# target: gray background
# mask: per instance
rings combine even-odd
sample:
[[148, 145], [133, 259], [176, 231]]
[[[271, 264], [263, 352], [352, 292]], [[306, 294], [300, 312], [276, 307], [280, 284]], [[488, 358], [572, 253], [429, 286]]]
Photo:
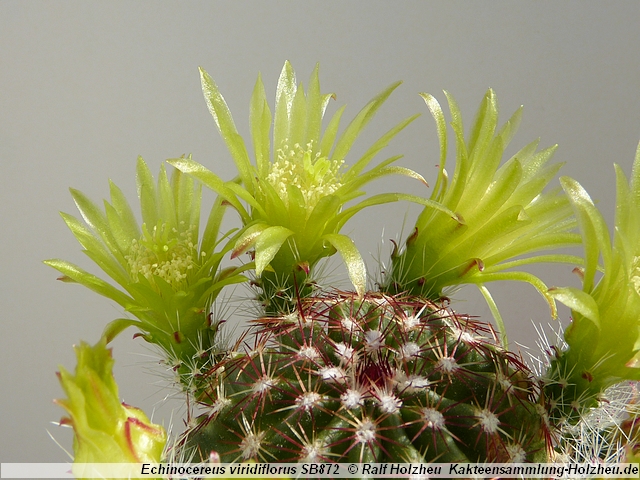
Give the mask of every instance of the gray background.
[[[614, 199], [613, 162], [619, 162], [628, 173], [640, 134], [640, 2], [629, 2], [151, 2], [1, 1], [0, 6], [0, 215], [0, 305], [2, 386], [0, 393], [0, 460], [4, 462], [65, 461], [65, 453], [48, 437], [47, 429], [69, 450], [71, 433], [50, 423], [63, 414], [51, 401], [62, 394], [54, 374], [59, 364], [74, 368], [72, 345], [82, 339], [95, 342], [107, 321], [121, 314], [115, 306], [80, 287], [55, 282], [56, 272], [40, 263], [43, 258], [60, 257], [91, 267], [57, 212], [76, 213], [67, 188], [72, 185], [98, 201], [108, 195], [108, 177], [134, 198], [135, 157], [142, 154], [155, 173], [164, 159], [189, 153], [227, 179], [233, 175], [232, 163], [201, 97], [197, 65], [207, 69], [222, 89], [241, 132], [248, 133], [248, 102], [257, 72], [261, 71], [271, 97], [284, 59], [290, 59], [305, 84], [315, 63], [320, 61], [323, 91], [338, 92], [338, 104], [347, 103], [349, 119], [375, 94], [397, 78], [406, 81], [384, 107], [358, 144], [360, 148], [401, 119], [416, 112], [424, 112], [385, 153], [405, 153], [403, 164], [421, 172], [433, 183], [438, 149], [432, 120], [417, 92], [433, 93], [444, 103], [442, 88], [454, 93], [469, 123], [486, 88], [496, 89], [505, 120], [518, 105], [525, 104], [524, 120], [511, 151], [539, 136], [543, 146], [561, 144], [555, 160], [568, 162], [563, 172], [580, 180], [611, 219]], [[156, 354], [126, 333], [113, 344], [122, 399], [153, 413], [156, 421], [180, 427], [184, 411], [176, 401], [165, 402], [164, 377]], [[534, 348], [536, 336], [530, 322], [546, 324], [550, 319], [543, 300], [527, 286], [497, 285], [493, 288], [514, 340]], [[416, 211], [403, 204], [366, 212], [346, 227], [366, 256], [373, 273], [380, 239], [395, 238], [406, 214], [412, 223]], [[488, 311], [477, 294], [465, 288], [458, 297], [455, 308], [488, 318]], [[566, 267], [537, 269], [549, 284], [578, 284]], [[421, 192], [415, 182], [395, 178], [372, 185], [371, 192], [395, 189]], [[339, 266], [334, 274], [344, 281], [344, 273]]]

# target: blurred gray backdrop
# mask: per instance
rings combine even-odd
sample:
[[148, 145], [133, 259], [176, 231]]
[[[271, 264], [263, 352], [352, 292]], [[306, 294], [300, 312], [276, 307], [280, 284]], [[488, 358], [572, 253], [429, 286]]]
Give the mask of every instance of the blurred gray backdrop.
[[[0, 461], [5, 462], [61, 462], [68, 458], [47, 432], [70, 451], [71, 431], [53, 424], [63, 413], [51, 400], [62, 395], [54, 373], [60, 365], [75, 368], [72, 345], [82, 339], [95, 343], [107, 321], [121, 315], [117, 307], [81, 287], [56, 282], [56, 272], [40, 262], [56, 256], [92, 268], [57, 212], [77, 213], [67, 188], [76, 187], [98, 201], [107, 196], [109, 177], [134, 199], [136, 156], [143, 155], [155, 173], [164, 159], [189, 153], [225, 178], [233, 177], [233, 164], [202, 99], [197, 66], [207, 69], [224, 93], [240, 131], [248, 134], [248, 101], [259, 70], [272, 97], [282, 63], [289, 58], [304, 84], [316, 62], [320, 62], [322, 91], [337, 92], [338, 104], [348, 103], [347, 115], [350, 119], [371, 97], [395, 80], [404, 80], [356, 145], [361, 148], [401, 119], [416, 112], [424, 112], [384, 153], [404, 153], [402, 164], [417, 170], [433, 183], [439, 152], [434, 124], [417, 92], [431, 92], [444, 103], [443, 88], [455, 94], [469, 125], [485, 89], [495, 88], [505, 120], [522, 103], [525, 107], [523, 123], [509, 152], [540, 136], [542, 146], [560, 144], [555, 160], [567, 163], [562, 173], [578, 178], [612, 220], [614, 200], [613, 161], [629, 172], [640, 133], [640, 2], [604, 2], [310, 1], [235, 2], [217, 1], [113, 1], [105, 2], [0, 0], [0, 216], [0, 348], [2, 375], [0, 394]], [[158, 355], [126, 332], [113, 345], [122, 399], [147, 411], [156, 421], [181, 431], [184, 411], [173, 390], [168, 390]], [[417, 211], [403, 203], [366, 211], [345, 227], [367, 257], [372, 274], [379, 268], [375, 257], [388, 255], [389, 238], [396, 238], [404, 222], [413, 222]], [[494, 284], [493, 290], [509, 327], [512, 340], [536, 350], [534, 324], [550, 323], [546, 302], [528, 286]], [[473, 289], [462, 289], [454, 307], [490, 319], [487, 307]], [[578, 284], [567, 266], [535, 270], [551, 285]], [[426, 193], [413, 181], [395, 178], [371, 185], [371, 193], [394, 190]], [[333, 275], [345, 286], [345, 275], [338, 262]]]

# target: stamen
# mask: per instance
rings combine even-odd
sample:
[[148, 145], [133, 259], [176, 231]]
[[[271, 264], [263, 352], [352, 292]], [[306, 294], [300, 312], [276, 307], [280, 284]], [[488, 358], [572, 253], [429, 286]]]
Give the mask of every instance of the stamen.
[[143, 225], [143, 235], [141, 239], [133, 241], [128, 253], [125, 257], [128, 263], [131, 277], [135, 282], [141, 274], [155, 287], [155, 277], [160, 277], [176, 289], [184, 288], [188, 282], [188, 276], [201, 259], [194, 241], [195, 226], [191, 225], [185, 230], [180, 233], [173, 227], [170, 232], [165, 223], [161, 226], [154, 226], [151, 233]]
[[286, 144], [276, 151], [276, 157], [271, 167], [266, 179], [276, 191], [287, 207], [289, 206], [289, 185], [298, 188], [304, 199], [307, 211], [311, 212], [321, 198], [333, 193], [342, 186], [339, 171], [344, 161], [331, 160], [326, 157], [321, 157], [318, 151], [312, 158], [313, 142], [306, 144], [306, 149], [297, 143], [290, 149]]

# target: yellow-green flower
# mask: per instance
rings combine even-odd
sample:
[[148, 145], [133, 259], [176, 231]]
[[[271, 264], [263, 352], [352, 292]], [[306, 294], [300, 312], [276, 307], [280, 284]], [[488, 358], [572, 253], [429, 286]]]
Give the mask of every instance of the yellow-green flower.
[[424, 181], [423, 177], [408, 169], [392, 165], [400, 156], [394, 156], [365, 171], [376, 154], [385, 147], [392, 138], [417, 116], [411, 117], [399, 123], [380, 138], [357, 160], [348, 167], [346, 160], [354, 141], [399, 83], [394, 83], [369, 102], [338, 137], [338, 130], [344, 107], [337, 110], [322, 133], [322, 120], [332, 94], [321, 94], [317, 66], [311, 77], [307, 91], [296, 83], [295, 72], [287, 61], [278, 81], [273, 120], [273, 137], [271, 141], [272, 117], [261, 78], [257, 80], [251, 101], [250, 112], [251, 136], [256, 163], [251, 161], [244, 141], [238, 132], [226, 103], [210, 76], [201, 69], [204, 95], [220, 132], [230, 151], [239, 173], [238, 180], [225, 181], [203, 166], [189, 159], [180, 159], [169, 162], [179, 169], [194, 176], [219, 194], [237, 210], [245, 227], [233, 250], [233, 256], [252, 251], [255, 259], [255, 271], [264, 292], [263, 299], [272, 301], [279, 296], [293, 297], [306, 289], [309, 272], [320, 259], [339, 252], [344, 260], [351, 281], [361, 294], [365, 289], [366, 275], [364, 263], [352, 240], [339, 232], [348, 219], [360, 210], [368, 206], [402, 199], [424, 201], [405, 194], [384, 194], [373, 196], [345, 209], [346, 204], [365, 193], [359, 189], [368, 182], [389, 174], [402, 174]]
[[[551, 289], [549, 294], [572, 309], [572, 321], [565, 333], [566, 350], [557, 352], [547, 375], [549, 382], [547, 394], [556, 402], [560, 414], [572, 419], [584, 408], [594, 405], [599, 395], [611, 385], [626, 380], [640, 380], [640, 146], [636, 155], [630, 182], [619, 166], [615, 164], [617, 193], [616, 214], [612, 240], [604, 219], [585, 190], [574, 179], [562, 178], [561, 182], [574, 207], [582, 233], [585, 255], [582, 290], [569, 287]], [[602, 276], [597, 276], [600, 258], [602, 262]]]
[[448, 137], [445, 116], [437, 100], [431, 95], [421, 94], [436, 122], [440, 146], [439, 175], [430, 199], [442, 206], [439, 210], [428, 205], [419, 216], [414, 229], [401, 250], [394, 252], [391, 269], [384, 287], [389, 292], [405, 292], [437, 299], [446, 294], [444, 290], [463, 284], [476, 284], [487, 300], [504, 336], [504, 327], [496, 306], [485, 284], [493, 281], [512, 280], [529, 282], [547, 298], [555, 317], [555, 304], [548, 294], [546, 285], [533, 274], [518, 270], [522, 266], [537, 262], [581, 262], [577, 257], [559, 254], [539, 255], [543, 251], [579, 244], [580, 236], [572, 231], [576, 225], [569, 202], [559, 189], [544, 192], [545, 188], [555, 176], [562, 164], [547, 165], [556, 147], [537, 151], [538, 140], [528, 144], [502, 164], [504, 153], [519, 124], [522, 109], [518, 109], [499, 130], [497, 98], [492, 90], [488, 90], [479, 108], [476, 119], [466, 140], [460, 111], [454, 99], [447, 93], [456, 150], [455, 169], [451, 178], [445, 169], [448, 151]]
[[[67, 398], [55, 401], [69, 414], [60, 423], [72, 426], [74, 433], [74, 464], [99, 463], [157, 463], [161, 461], [167, 437], [164, 427], [152, 423], [143, 411], [120, 402], [118, 387], [112, 373], [114, 361], [104, 339], [94, 346], [83, 343], [76, 347], [77, 365], [74, 375], [61, 367], [58, 376]], [[83, 475], [74, 468], [74, 473]]]
[[219, 229], [225, 208], [222, 199], [218, 199], [211, 210], [204, 233], [200, 236], [201, 185], [176, 169], [169, 179], [163, 165], [157, 184], [144, 161], [140, 157], [137, 168], [137, 184], [143, 223], [140, 227], [122, 191], [110, 182], [111, 202], [104, 201], [104, 212], [82, 193], [72, 189], [71, 193], [85, 223], [70, 215], [62, 213], [63, 218], [88, 255], [120, 288], [66, 261], [55, 259], [44, 262], [63, 273], [62, 280], [81, 284], [102, 295], [115, 301], [136, 318], [118, 319], [108, 325], [103, 336], [109, 341], [127, 326], [136, 326], [146, 340], [164, 348], [171, 364], [184, 379], [197, 377], [207, 365], [200, 365], [203, 354], [215, 347], [217, 326], [209, 315], [212, 302], [225, 285], [244, 281], [241, 270], [233, 268], [220, 270], [220, 262], [233, 246], [234, 241], [228, 241], [219, 249]]

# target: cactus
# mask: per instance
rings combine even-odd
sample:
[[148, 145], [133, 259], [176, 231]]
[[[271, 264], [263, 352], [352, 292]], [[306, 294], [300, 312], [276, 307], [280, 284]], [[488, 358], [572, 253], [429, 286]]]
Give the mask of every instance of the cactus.
[[[640, 380], [637, 362], [640, 309], [638, 279], [640, 220], [640, 152], [629, 184], [618, 166], [616, 231], [611, 242], [604, 220], [578, 182], [564, 177], [559, 188], [546, 190], [562, 166], [548, 164], [556, 147], [538, 150], [538, 141], [530, 142], [509, 159], [502, 159], [520, 121], [521, 108], [499, 129], [497, 98], [491, 89], [486, 94], [466, 140], [459, 107], [448, 93], [457, 162], [451, 180], [447, 172], [448, 141], [445, 115], [433, 95], [421, 94], [436, 123], [441, 152], [437, 180], [429, 198], [392, 191], [359, 199], [367, 182], [396, 173], [426, 183], [421, 173], [394, 165], [399, 155], [370, 166], [373, 159], [415, 116], [396, 124], [353, 162], [347, 158], [354, 141], [398, 85], [393, 84], [371, 100], [338, 137], [338, 126], [345, 107], [339, 109], [322, 132], [321, 123], [332, 94], [321, 94], [316, 66], [305, 92], [287, 61], [278, 82], [273, 120], [260, 76], [251, 98], [250, 119], [254, 163], [217, 85], [203, 69], [200, 73], [207, 105], [237, 167], [238, 178], [227, 181], [189, 157], [168, 160], [174, 170], [170, 181], [163, 166], [157, 186], [143, 161], [139, 160], [138, 179], [143, 225], [139, 228], [122, 193], [114, 185], [104, 213], [75, 189], [72, 193], [87, 225], [64, 213], [63, 217], [88, 254], [122, 289], [117, 288], [65, 261], [46, 261], [61, 272], [64, 280], [80, 283], [114, 300], [137, 319], [118, 319], [105, 328], [104, 344], [131, 325], [141, 330], [138, 335], [161, 348], [190, 402], [197, 401], [202, 410], [172, 448], [172, 456], [200, 460], [279, 462], [546, 462], [565, 454], [578, 460], [582, 454], [567, 448], [608, 393], [625, 382]], [[519, 355], [508, 350], [507, 327], [486, 284], [506, 280], [531, 283], [548, 302], [552, 318], [557, 315], [556, 300], [571, 307], [573, 318], [562, 343], [548, 350], [540, 368], [533, 372]], [[375, 289], [368, 289], [364, 259], [353, 242], [342, 230], [347, 221], [364, 208], [396, 201], [409, 201], [424, 207], [404, 244], [395, 244]], [[210, 313], [221, 289], [249, 278], [261, 309], [238, 339], [230, 343], [219, 333], [227, 325]], [[477, 285], [489, 305], [497, 327], [451, 309], [448, 300], [461, 284]], [[595, 432], [610, 445], [624, 445], [629, 459], [637, 454], [637, 427], [630, 397], [618, 403], [633, 413]], [[534, 263], [565, 263], [577, 268], [584, 288], [554, 287], [522, 268]], [[339, 252], [355, 291], [341, 291], [317, 277], [322, 260]], [[218, 194], [202, 239], [198, 240], [201, 184]], [[240, 229], [220, 235], [219, 225], [227, 208], [237, 211]], [[236, 258], [245, 253], [251, 256], [243, 266], [222, 268], [223, 257]], [[562, 253], [562, 248], [583, 244], [584, 258]]]
[[[472, 267], [487, 261], [487, 267], [534, 249], [538, 238], [546, 235], [549, 248], [576, 242], [576, 236], [566, 232], [572, 227], [570, 201], [557, 195], [539, 195], [558, 169], [544, 168], [551, 151], [535, 155], [535, 143], [526, 147], [493, 177], [509, 136], [514, 133], [518, 112], [490, 145], [498, 116], [494, 93], [488, 91], [474, 130], [483, 134], [469, 154], [470, 166], [456, 164], [459, 171], [450, 185], [445, 185], [446, 136], [440, 131], [443, 155], [438, 186], [441, 195], [431, 197], [403, 253], [394, 252], [391, 273], [380, 294], [312, 297], [300, 300], [295, 312], [266, 310], [268, 320], [259, 323], [250, 347], [240, 345], [210, 373], [212, 384], [203, 403], [211, 404], [213, 412], [185, 440], [186, 446], [196, 444], [201, 456], [214, 449], [226, 460], [310, 460], [317, 451], [318, 459], [360, 461], [431, 461], [437, 459], [456, 461], [506, 461], [545, 458], [551, 447], [535, 381], [522, 361], [503, 350], [496, 338], [482, 338], [482, 327], [451, 312], [438, 302], [444, 286], [470, 280]], [[463, 194], [464, 216], [454, 211], [458, 203], [442, 199], [465, 193], [461, 188], [472, 174], [482, 185], [470, 191], [488, 190], [481, 215], [470, 215], [482, 195]], [[467, 232], [477, 235], [479, 230], [492, 250], [468, 253], [463, 241]], [[447, 257], [418, 232], [425, 231], [442, 244], [462, 244]], [[438, 265], [423, 252], [435, 251], [449, 280], [425, 267]], [[439, 126], [444, 122], [442, 114], [434, 99], [427, 97]], [[525, 277], [546, 294], [546, 287], [533, 277]], [[480, 272], [482, 281], [490, 281], [491, 273]], [[433, 226], [450, 231], [447, 239]], [[431, 224], [422, 220], [428, 214], [435, 216]], [[524, 183], [515, 195], [514, 181]], [[483, 148], [492, 152], [490, 156], [475, 152]], [[417, 280], [406, 280], [418, 270]], [[435, 288], [419, 280], [428, 278]], [[505, 228], [495, 230], [499, 221]]]
[[535, 381], [520, 359], [499, 347], [490, 327], [458, 315], [444, 306], [420, 298], [368, 293], [361, 297], [354, 293], [337, 293], [303, 300], [296, 314], [262, 319], [255, 328], [255, 338], [236, 347], [229, 357], [210, 372], [211, 386], [208, 396], [209, 412], [185, 439], [187, 448], [195, 446], [197, 457], [204, 458], [214, 449], [225, 462], [250, 460], [288, 462], [348, 461], [353, 462], [401, 462], [528, 461], [545, 458], [550, 448], [548, 430]]

